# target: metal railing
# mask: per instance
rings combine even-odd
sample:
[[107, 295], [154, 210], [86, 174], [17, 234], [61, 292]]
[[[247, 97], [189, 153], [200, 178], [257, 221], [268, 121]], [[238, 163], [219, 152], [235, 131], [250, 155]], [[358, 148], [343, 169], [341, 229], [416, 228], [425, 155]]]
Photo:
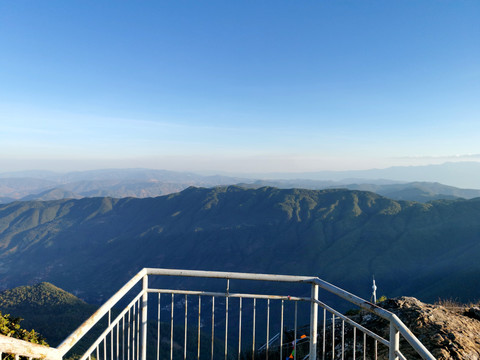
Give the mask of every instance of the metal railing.
[[[290, 358], [294, 360], [339, 359], [406, 359], [405, 352], [400, 350], [400, 339], [403, 347], [409, 346], [408, 352], [424, 359], [435, 359], [396, 315], [316, 277], [162, 269], [145, 268], [139, 272], [74, 332], [56, 348], [50, 348], [0, 336], [0, 353], [36, 358], [60, 360], [95, 326], [104, 325], [101, 333], [89, 346], [80, 359], [85, 360], [210, 359], [244, 359], [261, 360]], [[379, 334], [377, 329], [368, 329], [349, 317], [336, 310], [319, 299], [319, 288], [324, 290], [383, 320], [387, 330]], [[169, 289], [152, 286], [152, 279], [157, 276], [162, 277], [168, 276], [227, 280], [223, 291], [207, 289], [199, 290]], [[244, 285], [242, 281], [273, 282], [302, 284], [310, 289], [294, 296], [283, 294], [265, 294], [261, 291], [249, 292], [232, 292], [232, 283], [237, 280]], [[118, 310], [119, 304], [127, 302], [128, 297], [128, 303], [123, 310]], [[263, 284], [259, 290], [269, 290]], [[305, 327], [300, 325], [300, 321], [306, 321]]]

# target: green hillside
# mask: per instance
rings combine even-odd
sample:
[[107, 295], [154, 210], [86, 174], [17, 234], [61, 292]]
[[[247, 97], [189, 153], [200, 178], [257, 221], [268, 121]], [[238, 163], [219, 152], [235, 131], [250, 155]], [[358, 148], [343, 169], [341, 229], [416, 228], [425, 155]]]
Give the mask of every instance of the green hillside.
[[[11, 336], [32, 342], [56, 347], [95, 311], [97, 307], [88, 304], [69, 293], [49, 283], [44, 282], [33, 286], [22, 286], [0, 292], [0, 334]], [[107, 325], [105, 318], [82, 338], [72, 351], [67, 354], [67, 358], [73, 359], [78, 358], [75, 354], [82, 355], [99, 336]], [[148, 340], [148, 357], [153, 359], [156, 355], [157, 322], [150, 321], [148, 328], [149, 333]], [[197, 329], [193, 326], [188, 332], [187, 354], [190, 359], [197, 356]], [[161, 323], [161, 331], [162, 337], [161, 348], [162, 354], [168, 354], [170, 350], [170, 323]], [[202, 354], [210, 354], [211, 338], [207, 334], [202, 334], [201, 341], [201, 348]], [[175, 343], [174, 359], [183, 359], [183, 342], [178, 340]], [[180, 325], [174, 325], [174, 338], [183, 340], [184, 328]], [[217, 357], [223, 356], [223, 348], [220, 339], [216, 339], [214, 351]], [[113, 309], [114, 317], [118, 313], [118, 309]], [[230, 349], [230, 353], [235, 353], [234, 349]], [[177, 322], [182, 323], [183, 318]], [[41, 335], [36, 331], [40, 329]]]
[[0, 312], [8, 314], [13, 314], [17, 317], [23, 318], [22, 327], [29, 330], [34, 329], [43, 335], [51, 346], [56, 346], [60, 343], [98, 308], [88, 304], [69, 293], [49, 283], [44, 282], [33, 286], [23, 286], [4, 291], [0, 293]]
[[[179, 193], [156, 198], [136, 199], [91, 198], [42, 202], [19, 202], [0, 206], [0, 286], [4, 288], [41, 281], [50, 281], [92, 303], [101, 303], [142, 267], [157, 267], [315, 275], [365, 297], [369, 297], [372, 274], [376, 278], [380, 293], [388, 296], [405, 295], [416, 296], [425, 301], [435, 300], [439, 297], [453, 297], [462, 300], [480, 299], [480, 264], [477, 260], [480, 253], [480, 199], [464, 200], [445, 200], [423, 203], [396, 201], [365, 191], [279, 189], [268, 187], [249, 189], [230, 186], [210, 189], [189, 188]], [[461, 288], [457, 284], [469, 284]]]

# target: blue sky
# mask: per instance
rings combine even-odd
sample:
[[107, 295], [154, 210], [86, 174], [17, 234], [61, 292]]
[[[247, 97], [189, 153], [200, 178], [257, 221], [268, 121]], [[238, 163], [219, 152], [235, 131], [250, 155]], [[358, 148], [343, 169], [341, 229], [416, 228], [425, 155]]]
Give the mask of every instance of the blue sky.
[[106, 1], [17, 1], [0, 1], [0, 171], [40, 168], [63, 171], [113, 167], [146, 167], [176, 170], [246, 172], [340, 170], [436, 163], [454, 160], [480, 160], [480, 1], [399, 1], [267, 1]]

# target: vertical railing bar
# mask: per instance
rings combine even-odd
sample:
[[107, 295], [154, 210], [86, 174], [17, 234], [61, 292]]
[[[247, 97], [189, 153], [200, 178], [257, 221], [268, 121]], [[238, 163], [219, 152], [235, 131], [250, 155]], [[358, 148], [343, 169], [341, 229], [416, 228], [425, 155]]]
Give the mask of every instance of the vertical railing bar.
[[171, 334], [170, 343], [170, 360], [173, 360], [173, 328], [174, 310], [174, 295], [172, 292], [171, 297], [171, 313], [170, 330]]
[[[112, 325], [111, 324], [111, 309], [109, 309], [108, 314], [108, 326]], [[111, 350], [113, 350], [113, 339], [111, 336]]]
[[160, 326], [161, 322], [161, 295], [159, 292], [158, 297], [158, 305], [157, 324], [157, 360], [161, 359], [160, 358], [160, 354], [161, 334], [161, 330]]
[[110, 332], [110, 351], [111, 351], [110, 355], [110, 359], [113, 359], [114, 355], [112, 354], [114, 354], [113, 350], [114, 346], [114, 338], [113, 334], [114, 328], [112, 328], [112, 330]]
[[213, 360], [214, 356], [214, 329], [215, 321], [214, 317], [215, 313], [215, 298], [216, 297], [212, 296], [212, 314], [211, 333], [211, 360]]
[[344, 356], [345, 350], [344, 352], [345, 346], [345, 322], [346, 321], [342, 320], [342, 360], [344, 360]]
[[239, 333], [238, 352], [238, 360], [240, 360], [241, 352], [241, 344], [242, 326], [242, 299], [240, 296], [239, 301]]
[[332, 313], [332, 360], [336, 359], [335, 358], [335, 314]]
[[294, 353], [294, 360], [296, 360], [297, 352], [296, 350], [297, 346], [297, 323], [298, 301], [295, 301], [295, 305], [294, 324], [294, 345], [293, 349]]
[[256, 298], [254, 298], [253, 301], [253, 315], [252, 334], [252, 360], [254, 360], [255, 356], [255, 336], [256, 318]]
[[122, 360], [125, 360], [125, 314], [122, 318]]
[[356, 360], [356, 327], [353, 327], [353, 360]]
[[390, 324], [389, 335], [389, 360], [398, 360], [398, 356], [400, 341], [400, 334], [399, 332], [391, 322]]
[[137, 360], [135, 357], [136, 352], [135, 351], [136, 347], [137, 348], [136, 344], [137, 338], [137, 311], [136, 304], [137, 303], [133, 304], [132, 323], [132, 360]]
[[201, 336], [201, 296], [198, 296], [198, 322], [197, 341], [197, 360], [200, 360], [200, 354]]
[[[137, 340], [137, 345], [136, 349], [137, 353], [137, 360], [140, 360], [140, 320], [140, 297], [137, 302]], [[144, 359], [143, 359], [141, 360], [146, 360]]]
[[104, 356], [104, 360], [107, 360], [107, 352], [106, 347], [107, 349], [106, 339], [106, 335], [105, 338], [103, 340]]
[[[148, 309], [148, 275], [145, 275], [142, 280], [142, 286], [143, 294], [141, 298], [142, 309], [141, 316], [141, 360], [147, 360], [147, 343]], [[139, 320], [140, 318], [140, 310], [139, 312]], [[140, 329], [140, 322], [139, 324], [139, 331]], [[140, 305], [140, 298], [139, 303]]]
[[184, 330], [184, 360], [186, 360], [187, 348], [187, 333], [188, 323], [187, 325], [188, 319], [188, 299], [186, 294], [185, 296], [185, 311]]
[[120, 347], [119, 342], [120, 344], [120, 338], [119, 334], [120, 330], [120, 323], [118, 323], [117, 325], [117, 329], [116, 336], [117, 334], [116, 341], [116, 359], [119, 360], [120, 358]]
[[225, 349], [224, 353], [225, 355], [224, 359], [227, 360], [228, 350], [228, 322], [229, 298], [229, 279], [227, 279], [226, 298], [226, 302], [225, 324], [225, 341], [224, 343]]
[[323, 337], [322, 354], [322, 360], [325, 360], [326, 352], [326, 310], [324, 307], [323, 314]]
[[15, 359], [16, 360], [20, 360], [20, 356], [17, 354], [16, 353], [14, 357]]
[[128, 312], [128, 325], [127, 334], [128, 332], [127, 341], [127, 360], [130, 360], [130, 346], [131, 328], [131, 309], [129, 309]]
[[378, 354], [378, 342], [375, 338], [374, 343], [374, 359], [377, 360]]
[[100, 343], [98, 346], [97, 344], [96, 351], [97, 360], [100, 360], [99, 349]]
[[366, 333], [363, 333], [363, 360], [366, 360], [367, 349], [366, 348]]
[[310, 313], [310, 337], [309, 356], [309, 360], [316, 360], [317, 356], [317, 334], [318, 328], [317, 330], [318, 324], [318, 305], [316, 301], [318, 300], [318, 290], [319, 288], [317, 284], [312, 284], [311, 287]]
[[281, 300], [281, 315], [280, 334], [280, 360], [283, 360], [283, 337], [284, 317], [283, 319], [284, 313], [284, 300]]
[[268, 360], [269, 344], [269, 326], [270, 308], [270, 299], [267, 299], [267, 318], [266, 335], [266, 360]]
[[135, 356], [136, 352], [135, 354], [136, 343], [135, 345], [136, 339], [136, 304], [133, 304], [132, 324], [132, 360], [136, 360]]

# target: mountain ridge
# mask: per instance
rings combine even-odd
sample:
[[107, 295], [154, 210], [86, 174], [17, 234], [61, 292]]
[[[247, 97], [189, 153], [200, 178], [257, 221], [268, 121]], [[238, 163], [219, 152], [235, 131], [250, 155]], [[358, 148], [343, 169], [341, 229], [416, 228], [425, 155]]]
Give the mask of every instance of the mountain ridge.
[[[218, 175], [203, 175], [187, 172], [147, 169], [109, 169], [60, 173], [32, 171], [9, 173], [0, 173], [0, 204], [19, 200], [25, 201], [36, 200], [50, 200], [62, 198], [100, 197], [154, 197], [182, 191], [189, 186], [208, 187], [231, 185], [239, 185], [249, 187], [270, 186], [284, 188], [303, 188], [315, 190], [330, 188], [342, 188], [366, 190], [373, 190], [382, 195], [398, 200], [406, 200], [426, 202], [437, 199], [451, 199], [459, 197], [471, 198], [480, 196], [480, 183], [469, 189], [467, 185], [460, 188], [438, 183], [452, 183], [451, 178], [452, 174], [465, 180], [480, 178], [480, 164], [475, 162], [468, 162], [403, 168], [397, 167], [357, 171], [297, 173], [283, 174], [284, 178], [278, 178], [278, 174], [260, 174], [256, 177], [245, 177]], [[436, 169], [433, 176], [425, 176], [429, 169]]]
[[411, 295], [430, 301], [440, 297], [455, 296], [469, 301], [480, 297], [474, 285], [453, 293], [454, 284], [466, 281], [476, 285], [480, 280], [480, 271], [475, 255], [479, 253], [480, 225], [477, 220], [480, 215], [480, 199], [466, 200], [438, 200], [426, 204], [406, 201], [395, 201], [370, 192], [332, 189], [328, 190], [280, 189], [267, 187], [254, 189], [230, 186], [214, 188], [189, 188], [180, 193], [154, 198], [90, 198], [41, 202], [18, 202], [0, 206], [0, 287], [4, 288], [41, 281], [49, 281], [90, 301], [102, 302], [142, 267], [155, 267], [309, 275], [318, 276], [361, 296], [369, 297], [371, 276], [375, 275], [378, 284], [388, 296]]

